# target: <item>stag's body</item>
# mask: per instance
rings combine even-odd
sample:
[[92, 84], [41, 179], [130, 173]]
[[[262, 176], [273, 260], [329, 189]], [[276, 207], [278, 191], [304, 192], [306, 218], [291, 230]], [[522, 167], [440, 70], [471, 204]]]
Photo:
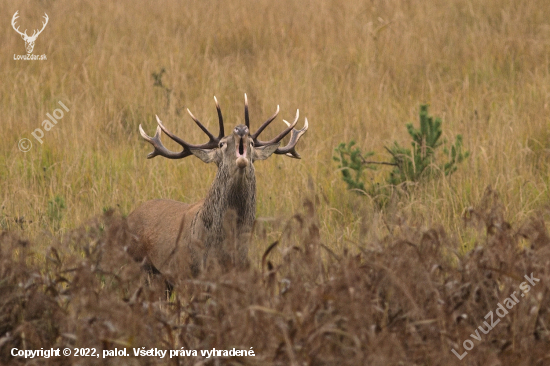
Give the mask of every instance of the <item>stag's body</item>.
[[[250, 232], [255, 218], [256, 200], [255, 196], [256, 184], [253, 164], [245, 170], [232, 177], [227, 166], [220, 167], [206, 198], [193, 204], [188, 204], [172, 200], [160, 199], [145, 202], [128, 217], [130, 228], [140, 239], [139, 253], [133, 253], [138, 260], [147, 259], [147, 265], [155, 267], [160, 272], [172, 272], [190, 265], [191, 273], [196, 276], [211, 250], [217, 259], [223, 264], [234, 263], [241, 266], [247, 263], [247, 250], [243, 243], [246, 234]], [[229, 242], [224, 231], [224, 222], [235, 225], [235, 238], [239, 244], [236, 253], [228, 251], [237, 244]], [[236, 214], [236, 222], [231, 222], [233, 217], [232, 213]], [[199, 251], [202, 245], [202, 259]]]
[[[298, 112], [292, 125], [287, 122], [288, 128], [271, 141], [260, 141], [256, 138], [276, 116], [279, 110], [259, 128], [255, 134], [249, 134], [248, 106], [245, 98], [245, 115], [246, 125], [238, 125], [229, 136], [223, 137], [223, 122], [220, 109], [216, 101], [220, 123], [220, 135], [216, 138], [210, 134], [190, 112], [193, 119], [210, 138], [210, 142], [202, 145], [190, 145], [170, 133], [157, 118], [159, 125], [155, 137], [149, 137], [140, 129], [143, 137], [156, 148], [149, 158], [159, 155], [174, 159], [181, 158], [193, 154], [205, 162], [215, 162], [218, 166], [216, 177], [205, 199], [194, 204], [190, 204], [169, 200], [155, 200], [146, 202], [135, 210], [128, 218], [130, 230], [137, 236], [138, 240], [129, 250], [136, 260], [143, 262], [145, 266], [153, 272], [165, 272], [179, 273], [186, 267], [190, 267], [192, 276], [197, 275], [209, 257], [215, 259], [222, 265], [234, 264], [242, 266], [247, 264], [247, 236], [251, 230], [255, 219], [256, 201], [256, 182], [253, 161], [266, 159], [273, 153], [299, 158], [294, 148], [299, 138], [307, 129], [307, 118], [305, 127], [301, 130], [293, 129], [298, 119]], [[160, 129], [185, 148], [181, 153], [175, 153], [167, 150], [160, 142]], [[292, 131], [290, 143], [283, 148], [279, 148], [280, 139]]]

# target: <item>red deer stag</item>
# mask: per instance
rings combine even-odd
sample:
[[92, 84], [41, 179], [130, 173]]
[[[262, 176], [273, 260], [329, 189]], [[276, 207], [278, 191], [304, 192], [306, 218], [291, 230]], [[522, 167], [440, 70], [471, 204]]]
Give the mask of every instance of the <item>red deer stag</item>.
[[[268, 141], [262, 141], [257, 138], [267, 126], [275, 119], [279, 112], [279, 106], [274, 114], [262, 124], [256, 132], [251, 135], [247, 99], [245, 93], [245, 125], [240, 124], [235, 127], [230, 135], [224, 137], [224, 126], [221, 110], [215, 97], [219, 126], [219, 133], [216, 137], [187, 109], [191, 117], [198, 126], [210, 139], [207, 143], [199, 145], [190, 144], [170, 132], [157, 116], [158, 127], [154, 136], [150, 138], [139, 125], [141, 136], [155, 148], [147, 157], [152, 158], [159, 155], [171, 159], [180, 159], [193, 155], [207, 163], [214, 162], [218, 168], [216, 176], [205, 199], [193, 204], [188, 204], [166, 199], [152, 200], [144, 203], [128, 216], [129, 229], [138, 237], [136, 243], [129, 248], [129, 253], [152, 273], [178, 272], [190, 265], [192, 275], [196, 276], [205, 264], [209, 251], [221, 264], [235, 263], [241, 265], [247, 263], [247, 248], [243, 244], [236, 248], [233, 243], [224, 244], [225, 236], [224, 222], [231, 214], [236, 220], [236, 238], [251, 231], [255, 219], [256, 201], [256, 186], [254, 161], [267, 159], [271, 154], [280, 154], [295, 158], [301, 158], [294, 148], [298, 141], [308, 128], [307, 118], [304, 127], [300, 130], [294, 128], [298, 122], [299, 110], [292, 124], [285, 121], [287, 128], [274, 138]], [[173, 152], [164, 147], [160, 139], [161, 131], [184, 148], [179, 152]], [[279, 147], [281, 140], [290, 133], [290, 140], [286, 146]], [[196, 250], [201, 244], [202, 250]]]

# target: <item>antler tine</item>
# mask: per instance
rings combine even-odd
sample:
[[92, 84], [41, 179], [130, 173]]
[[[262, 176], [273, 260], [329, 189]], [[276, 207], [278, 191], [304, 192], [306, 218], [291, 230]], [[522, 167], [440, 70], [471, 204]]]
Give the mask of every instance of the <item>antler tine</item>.
[[244, 111], [245, 115], [245, 124], [248, 128], [250, 131], [250, 126], [249, 115], [248, 104], [247, 95], [245, 92], [244, 96], [245, 100], [245, 107]]
[[[296, 115], [294, 121], [290, 124], [289, 125], [286, 121], [284, 122], [288, 124], [288, 127], [273, 139], [268, 141], [263, 141], [257, 140], [258, 131], [252, 137], [255, 144], [255, 146], [260, 146], [269, 145], [280, 142], [296, 125], [299, 118], [299, 110], [297, 110]], [[267, 122], [263, 124], [267, 126]], [[272, 122], [269, 119], [268, 122]], [[262, 124], [262, 127], [265, 128]], [[277, 112], [278, 114], [278, 109]]]
[[223, 119], [221, 109], [217, 100], [215, 96], [214, 97], [214, 98], [218, 115], [219, 123], [219, 131], [218, 140], [219, 140], [224, 137], [224, 130]]
[[188, 114], [189, 114], [194, 121], [209, 138], [211, 141], [216, 140], [216, 139], [205, 126], [203, 126], [201, 122], [193, 115], [189, 109], [187, 109]]
[[217, 146], [219, 142], [224, 136], [224, 131], [223, 118], [219, 104], [215, 96], [214, 97], [219, 120], [219, 132], [218, 137], [214, 137], [210, 131], [193, 115], [189, 109], [186, 109], [188, 113], [194, 121], [209, 138], [210, 141], [206, 144], [200, 145], [188, 145], [194, 148], [212, 148]]
[[154, 151], [148, 154], [147, 157], [149, 159], [153, 158], [158, 155], [160, 155], [170, 159], [179, 159], [191, 155], [191, 151], [184, 146], [184, 150], [178, 153], [168, 150], [162, 143], [160, 139], [161, 133], [161, 129], [160, 125], [157, 127], [155, 135], [151, 137], [146, 134], [140, 123], [139, 129], [141, 136], [147, 141], [154, 147]]
[[277, 116], [280, 110], [279, 105], [277, 105], [277, 108], [275, 113], [263, 123], [257, 131], [253, 134], [251, 136], [254, 140], [255, 141], [260, 134]]
[[[308, 127], [308, 121], [305, 117], [305, 124], [303, 128], [299, 130], [293, 128], [291, 132], [291, 136], [289, 141], [287, 145], [278, 149], [273, 153], [278, 154], [284, 154], [292, 158], [301, 159], [301, 157], [297, 151], [296, 153], [295, 147], [298, 141], [303, 134], [307, 131]], [[291, 125], [288, 121], [283, 120], [290, 128]]]
[[[197, 145], [188, 143], [172, 133], [164, 126], [158, 116], [156, 116], [157, 122], [162, 131], [172, 139], [183, 147], [189, 150], [194, 149], [206, 149], [217, 148], [219, 140], [213, 137], [209, 131], [204, 128], [204, 130], [210, 138], [210, 141], [204, 144]], [[201, 128], [200, 122], [196, 121]], [[188, 111], [190, 114], [189, 110]]]
[[216, 103], [216, 109], [218, 112], [218, 121], [220, 125], [220, 133], [218, 133], [218, 142], [223, 138], [225, 134], [223, 130], [223, 122], [222, 111], [219, 104], [218, 103], [218, 99], [217, 101], [216, 96], [214, 96], [214, 100]]

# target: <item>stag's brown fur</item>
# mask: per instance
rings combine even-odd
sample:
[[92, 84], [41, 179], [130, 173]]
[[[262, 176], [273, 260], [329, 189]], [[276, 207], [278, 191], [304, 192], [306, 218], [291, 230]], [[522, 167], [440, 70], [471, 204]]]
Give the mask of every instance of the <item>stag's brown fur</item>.
[[[145, 261], [145, 265], [151, 268], [159, 267], [158, 270], [166, 271], [162, 263], [171, 263], [178, 268], [177, 262], [182, 262], [169, 260], [172, 253], [179, 257], [182, 253], [178, 253], [175, 237], [176, 239], [181, 228], [183, 234], [178, 242], [190, 242], [191, 223], [193, 218], [201, 207], [203, 200], [194, 204], [187, 204], [171, 200], [161, 199], [146, 202], [131, 213], [128, 219], [129, 228], [136, 235], [138, 239], [134, 245], [129, 247], [129, 252], [137, 261]], [[163, 230], [154, 230], [162, 226]]]

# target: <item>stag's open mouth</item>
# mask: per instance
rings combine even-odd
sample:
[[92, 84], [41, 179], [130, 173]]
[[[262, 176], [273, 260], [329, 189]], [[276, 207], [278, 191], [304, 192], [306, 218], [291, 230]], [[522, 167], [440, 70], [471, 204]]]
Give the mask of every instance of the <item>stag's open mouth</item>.
[[246, 156], [245, 139], [241, 137], [242, 138], [238, 138], [238, 143], [236, 147], [236, 163], [238, 167], [238, 168], [243, 169], [247, 166], [249, 161], [248, 160]]
[[242, 157], [246, 158], [246, 150], [244, 146], [244, 139], [240, 137], [236, 153], [237, 158]]

